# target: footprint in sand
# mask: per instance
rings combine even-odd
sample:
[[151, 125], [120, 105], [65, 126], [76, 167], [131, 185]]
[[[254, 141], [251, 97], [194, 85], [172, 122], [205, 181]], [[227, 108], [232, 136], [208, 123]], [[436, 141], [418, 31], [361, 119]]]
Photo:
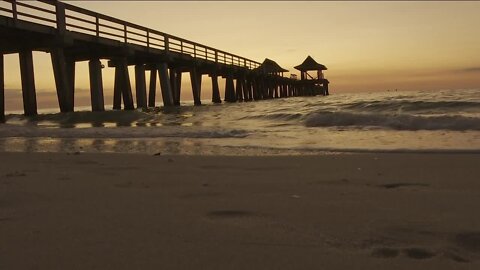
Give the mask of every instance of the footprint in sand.
[[[419, 260], [432, 258], [438, 254], [422, 248], [406, 248], [401, 250], [403, 254], [404, 254], [409, 258]], [[381, 247], [383, 248], [377, 248], [372, 251], [371, 255], [378, 258], [392, 258], [397, 257], [400, 253], [400, 249]]]
[[248, 217], [255, 216], [255, 213], [249, 211], [239, 210], [219, 210], [215, 211], [212, 211], [206, 214], [209, 218], [220, 219], [239, 218], [243, 218]]
[[422, 248], [405, 248], [407, 249], [403, 249], [403, 252], [406, 256], [410, 258], [419, 260], [432, 258], [432, 257], [436, 256], [436, 253], [430, 251]]
[[132, 181], [129, 181], [125, 182], [114, 184], [115, 187], [120, 188], [131, 188], [133, 184]]
[[420, 183], [391, 183], [389, 184], [383, 184], [377, 185], [375, 186], [387, 189], [391, 189], [403, 187], [415, 187], [413, 186], [422, 187], [426, 187], [430, 186], [428, 184]]
[[26, 173], [20, 172], [15, 171], [15, 172], [5, 174], [4, 176], [8, 178], [13, 177], [25, 177], [26, 175]]
[[398, 256], [399, 255], [399, 251], [397, 249], [389, 248], [377, 248], [372, 251], [371, 255], [375, 257], [382, 258], [393, 258]]
[[456, 234], [454, 240], [455, 244], [463, 249], [472, 252], [476, 252], [474, 253], [480, 252], [480, 232], [464, 232], [466, 233], [462, 233]]
[[187, 193], [179, 196], [180, 198], [193, 199], [201, 199], [213, 197], [218, 197], [223, 195], [223, 193], [217, 192], [197, 192], [195, 193]]
[[443, 255], [447, 258], [459, 263], [468, 263], [471, 261], [455, 253], [451, 252], [445, 252]]
[[123, 182], [114, 184], [114, 187], [119, 188], [124, 188], [129, 189], [133, 188], [140, 189], [149, 189], [150, 187], [151, 186], [143, 182], [138, 182], [126, 181], [128, 182]]
[[62, 176], [57, 179], [60, 181], [66, 181], [71, 180], [71, 178], [67, 176]]

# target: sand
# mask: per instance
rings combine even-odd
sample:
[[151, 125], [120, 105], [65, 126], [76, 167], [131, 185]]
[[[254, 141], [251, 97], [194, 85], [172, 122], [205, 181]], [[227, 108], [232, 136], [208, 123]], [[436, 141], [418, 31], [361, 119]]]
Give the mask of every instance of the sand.
[[0, 269], [480, 269], [480, 156], [473, 154], [335, 154], [318, 156], [288, 157], [159, 156], [132, 154], [0, 153]]

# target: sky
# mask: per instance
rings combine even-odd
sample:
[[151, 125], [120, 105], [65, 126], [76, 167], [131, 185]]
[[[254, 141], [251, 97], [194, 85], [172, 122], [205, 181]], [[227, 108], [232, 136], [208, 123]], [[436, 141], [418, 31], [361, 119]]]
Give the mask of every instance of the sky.
[[[184, 38], [261, 62], [266, 58], [272, 59], [291, 72], [298, 74], [293, 68], [310, 55], [318, 62], [327, 66], [326, 76], [330, 81], [331, 93], [366, 91], [385, 91], [390, 89], [409, 90], [420, 90], [480, 88], [480, 36], [478, 32], [480, 25], [480, 1], [428, 1], [418, 2], [408, 1], [396, 2], [390, 1], [352, 2], [334, 1], [329, 2], [299, 1], [195, 1], [66, 1], [75, 5]], [[34, 54], [37, 92], [45, 96], [43, 107], [55, 101], [53, 76], [49, 54], [40, 52]], [[20, 99], [18, 92], [20, 88], [18, 55], [5, 55], [7, 97], [14, 96]], [[78, 63], [76, 82], [78, 105], [89, 105], [87, 63]], [[106, 103], [111, 103], [110, 98], [113, 85], [113, 69], [103, 69]], [[191, 99], [189, 76], [183, 76], [183, 99]], [[204, 78], [202, 98], [209, 99], [211, 86], [210, 81]], [[18, 103], [7, 103], [7, 110], [18, 108]], [[130, 73], [133, 78], [133, 68]]]

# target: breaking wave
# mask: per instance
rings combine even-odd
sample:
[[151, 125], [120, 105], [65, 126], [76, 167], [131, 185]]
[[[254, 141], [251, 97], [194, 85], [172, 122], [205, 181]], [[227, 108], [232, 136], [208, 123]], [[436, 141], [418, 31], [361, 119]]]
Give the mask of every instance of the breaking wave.
[[465, 111], [480, 112], [480, 103], [472, 101], [417, 101], [395, 100], [381, 100], [379, 101], [368, 101], [354, 102], [344, 105], [342, 109], [354, 111], [367, 112], [442, 112], [448, 112]]
[[386, 114], [360, 113], [340, 112], [316, 112], [307, 116], [305, 122], [305, 126], [310, 127], [378, 127], [396, 130], [405, 130], [409, 131], [422, 130], [450, 130], [455, 131], [476, 130], [480, 130], [480, 118], [460, 116], [420, 116], [401, 114], [394, 114], [390, 115]]

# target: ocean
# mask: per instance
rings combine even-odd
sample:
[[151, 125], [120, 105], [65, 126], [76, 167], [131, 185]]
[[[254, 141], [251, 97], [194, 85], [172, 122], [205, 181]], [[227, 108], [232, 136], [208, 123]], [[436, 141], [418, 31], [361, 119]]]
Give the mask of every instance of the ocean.
[[46, 110], [36, 117], [25, 117], [19, 114], [8, 114], [6, 124], [0, 124], [0, 152], [65, 152], [70, 153], [93, 152], [206, 155], [299, 155], [353, 152], [461, 152], [480, 153], [480, 89], [417, 91], [394, 91], [347, 94], [333, 93], [329, 96], [299, 97], [252, 102], [213, 104], [207, 100], [201, 107], [188, 102], [174, 108], [157, 108], [149, 110], [89, 112], [89, 108], [76, 108], [77, 112], [64, 114], [51, 112], [59, 109]]

